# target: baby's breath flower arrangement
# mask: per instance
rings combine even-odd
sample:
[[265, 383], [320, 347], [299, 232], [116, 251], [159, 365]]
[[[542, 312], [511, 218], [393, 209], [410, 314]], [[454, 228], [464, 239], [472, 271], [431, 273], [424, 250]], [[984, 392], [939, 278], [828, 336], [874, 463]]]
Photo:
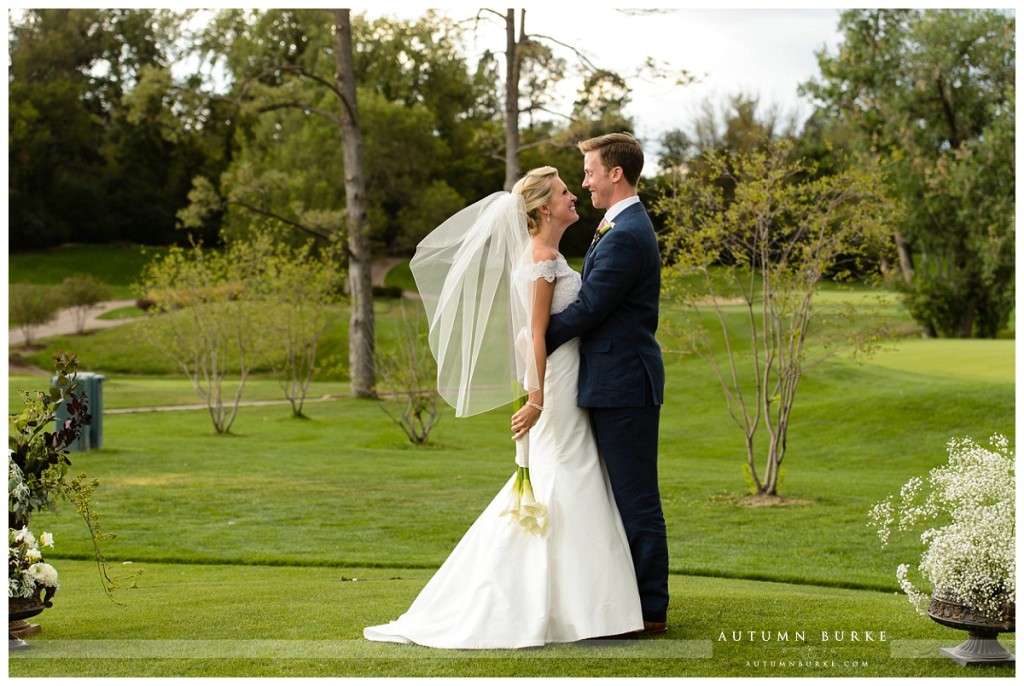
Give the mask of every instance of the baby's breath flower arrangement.
[[892, 532], [910, 532], [926, 526], [919, 537], [925, 548], [915, 572], [907, 562], [898, 566], [896, 575], [902, 589], [919, 612], [925, 613], [929, 598], [910, 577], [919, 575], [931, 586], [932, 594], [970, 607], [990, 617], [1000, 617], [1015, 600], [1015, 480], [1014, 455], [1005, 436], [997, 435], [990, 438], [990, 448], [981, 447], [972, 438], [954, 438], [947, 443], [948, 463], [931, 470], [926, 480], [915, 476], [904, 484], [898, 495], [891, 495], [871, 509], [871, 525], [875, 527], [883, 546], [889, 544]]

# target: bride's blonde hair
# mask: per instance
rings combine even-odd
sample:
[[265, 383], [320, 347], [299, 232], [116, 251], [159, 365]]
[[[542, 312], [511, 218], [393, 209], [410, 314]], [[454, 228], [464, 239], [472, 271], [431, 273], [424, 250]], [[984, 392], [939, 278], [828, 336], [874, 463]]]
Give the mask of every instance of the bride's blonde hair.
[[551, 184], [551, 179], [558, 175], [558, 170], [550, 165], [529, 170], [514, 186], [512, 192], [522, 196], [526, 207], [528, 232], [531, 236], [535, 236], [539, 231], [540, 218], [539, 207], [550, 202], [553, 191]]

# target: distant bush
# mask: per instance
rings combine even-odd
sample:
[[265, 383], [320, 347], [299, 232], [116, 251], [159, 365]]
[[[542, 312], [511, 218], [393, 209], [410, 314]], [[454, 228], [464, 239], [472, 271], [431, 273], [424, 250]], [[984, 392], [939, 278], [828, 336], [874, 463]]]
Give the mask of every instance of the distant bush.
[[92, 276], [80, 274], [66, 277], [59, 287], [59, 298], [63, 306], [71, 309], [77, 333], [84, 333], [86, 317], [89, 310], [95, 307], [101, 302], [110, 299], [113, 294], [112, 288], [103, 282]]
[[14, 327], [21, 327], [26, 345], [31, 345], [33, 327], [44, 324], [52, 320], [62, 305], [58, 289], [54, 287], [25, 283], [16, 283], [10, 285], [9, 296], [9, 324]]

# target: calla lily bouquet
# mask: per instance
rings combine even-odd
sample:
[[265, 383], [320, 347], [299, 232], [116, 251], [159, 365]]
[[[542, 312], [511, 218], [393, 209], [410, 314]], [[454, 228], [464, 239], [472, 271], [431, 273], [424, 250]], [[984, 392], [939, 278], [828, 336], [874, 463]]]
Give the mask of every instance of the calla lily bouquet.
[[548, 511], [546, 505], [536, 500], [530, 479], [528, 467], [518, 467], [509, 502], [507, 508], [501, 512], [502, 517], [507, 515], [531, 534], [538, 536], [545, 536], [548, 531]]
[[[548, 510], [546, 505], [536, 500], [533, 490], [529, 472], [529, 447], [528, 436], [516, 441], [516, 458], [517, 470], [509, 500], [499, 516], [509, 516], [513, 522], [517, 523], [533, 535], [544, 536], [548, 533]], [[515, 403], [515, 412], [525, 406], [525, 397], [519, 397]]]

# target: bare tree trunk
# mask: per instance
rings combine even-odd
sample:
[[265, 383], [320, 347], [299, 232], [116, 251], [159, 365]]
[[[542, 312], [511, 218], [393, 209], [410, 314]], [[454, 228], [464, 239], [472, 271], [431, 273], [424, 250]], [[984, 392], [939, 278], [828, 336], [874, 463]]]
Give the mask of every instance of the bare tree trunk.
[[899, 258], [900, 268], [905, 285], [911, 285], [913, 278], [914, 270], [911, 250], [909, 245], [900, 232], [896, 231], [894, 236]]
[[363, 175], [361, 135], [359, 126], [353, 60], [350, 9], [334, 9], [332, 13], [336, 68], [335, 78], [342, 99], [341, 106], [340, 131], [343, 143], [349, 259], [349, 285], [352, 302], [352, 312], [349, 334], [350, 353], [349, 358], [352, 395], [356, 397], [375, 397], [374, 347], [375, 343], [371, 266], [372, 258], [368, 232], [365, 203], [365, 181]]
[[[520, 139], [519, 134], [519, 99], [520, 57], [515, 30], [515, 9], [507, 9], [506, 18], [506, 68], [505, 123], [506, 143], [505, 150], [506, 174], [504, 188], [510, 192], [520, 175], [519, 154]], [[525, 36], [525, 10], [522, 10], [520, 26], [522, 35]]]

